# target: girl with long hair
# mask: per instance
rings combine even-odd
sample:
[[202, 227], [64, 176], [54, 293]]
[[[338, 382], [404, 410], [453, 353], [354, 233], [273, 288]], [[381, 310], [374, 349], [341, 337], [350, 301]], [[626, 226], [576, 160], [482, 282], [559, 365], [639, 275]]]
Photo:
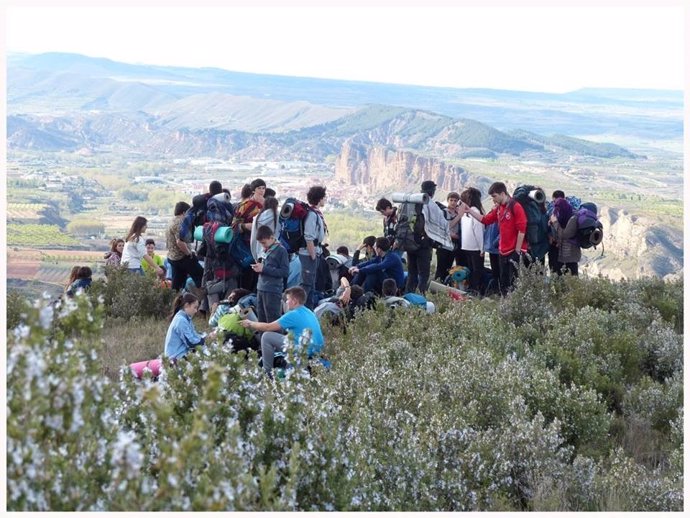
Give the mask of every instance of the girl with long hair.
[[558, 249], [558, 258], [557, 267], [554, 272], [559, 275], [567, 271], [574, 276], [578, 276], [578, 264], [582, 254], [581, 249], [575, 237], [578, 229], [577, 220], [577, 215], [568, 200], [564, 198], [555, 199], [553, 212], [549, 221], [557, 236], [556, 245]]
[[105, 265], [108, 266], [115, 267], [120, 266], [121, 260], [125, 245], [124, 239], [120, 238], [114, 238], [110, 243], [110, 250], [104, 254], [105, 261]]
[[277, 240], [281, 230], [281, 225], [279, 219], [279, 207], [278, 199], [269, 195], [264, 200], [264, 205], [262, 210], [254, 219], [252, 223], [252, 227], [250, 239], [250, 248], [255, 261], [259, 259], [263, 254], [263, 248], [256, 238], [256, 234], [259, 227], [264, 226], [268, 226], [272, 231]]
[[147, 219], [141, 216], [137, 216], [133, 222], [125, 239], [126, 243], [122, 254], [121, 263], [126, 263], [128, 270], [143, 275], [144, 273], [140, 263], [144, 260], [149, 263], [154, 272], [161, 276], [165, 276], [165, 270], [156, 264], [152, 258], [147, 253], [144, 239], [142, 239], [142, 234], [147, 230]]
[[[481, 292], [484, 269], [484, 225], [467, 212], [461, 219], [461, 248], [470, 269], [470, 288], [477, 292]], [[481, 191], [471, 186], [461, 193], [460, 199], [465, 205], [469, 206], [469, 210], [479, 217], [483, 217], [484, 211], [481, 201]]]
[[197, 332], [192, 321], [193, 316], [197, 313], [199, 306], [199, 300], [193, 293], [185, 293], [177, 296], [173, 303], [172, 313], [170, 316], [170, 324], [166, 335], [164, 349], [164, 355], [169, 358], [174, 359], [183, 358], [196, 347], [205, 343], [205, 338], [213, 339], [216, 335], [214, 330], [206, 337]]

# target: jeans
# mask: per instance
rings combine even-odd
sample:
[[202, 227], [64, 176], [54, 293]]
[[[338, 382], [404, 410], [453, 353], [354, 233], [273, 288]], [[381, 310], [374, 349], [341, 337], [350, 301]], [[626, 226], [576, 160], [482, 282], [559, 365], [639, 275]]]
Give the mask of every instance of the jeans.
[[432, 254], [432, 248], [421, 248], [414, 252], [407, 252], [408, 268], [408, 276], [405, 288], [405, 293], [415, 292], [418, 288], [422, 294], [426, 293], [428, 287], [430, 274]]
[[383, 281], [389, 277], [384, 270], [381, 270], [373, 272], [367, 273], [359, 271], [352, 280], [352, 284], [361, 286], [365, 292], [372, 291], [379, 295], [382, 293], [382, 289]]
[[311, 293], [314, 289], [315, 285], [318, 261], [318, 257], [313, 259], [308, 255], [301, 255], [300, 253], [299, 257], [301, 268], [300, 285], [304, 290], [306, 294], [306, 301], [305, 305], [310, 309], [314, 309]]
[[199, 264], [198, 260], [193, 256], [186, 256], [178, 260], [168, 260], [172, 270], [172, 289], [178, 291], [185, 287], [186, 281], [188, 276], [191, 277], [194, 283], [198, 288], [202, 287], [202, 279], [204, 271], [203, 267]]
[[264, 370], [269, 374], [272, 372], [275, 355], [277, 354], [285, 355], [284, 345], [285, 335], [280, 333], [267, 331], [262, 334], [261, 341], [262, 362]]
[[531, 261], [526, 255], [525, 253], [520, 254], [513, 252], [508, 256], [500, 255], [499, 258], [500, 280], [499, 284], [502, 297], [503, 296], [507, 295], [508, 291], [512, 289], [513, 285], [518, 273], [518, 268], [521, 261], [524, 266], [528, 267]]
[[256, 310], [258, 321], [269, 323], [279, 319], [281, 315], [282, 303], [282, 294], [260, 290], [257, 290], [257, 305]]

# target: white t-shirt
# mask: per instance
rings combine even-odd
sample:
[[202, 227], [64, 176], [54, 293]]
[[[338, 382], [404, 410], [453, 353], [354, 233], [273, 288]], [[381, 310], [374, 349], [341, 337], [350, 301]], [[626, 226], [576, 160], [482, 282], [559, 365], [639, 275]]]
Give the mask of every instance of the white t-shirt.
[[[484, 231], [484, 225], [469, 214], [464, 214], [460, 221], [461, 227], [461, 250], [484, 252], [484, 241], [483, 237]], [[470, 211], [479, 216], [481, 216], [479, 210], [471, 206]]]
[[141, 267], [141, 263], [143, 258], [146, 253], [146, 248], [145, 241], [141, 236], [138, 242], [134, 241], [135, 242], [130, 241], [126, 242], [121, 259], [121, 264], [127, 262], [130, 269], [136, 269]]

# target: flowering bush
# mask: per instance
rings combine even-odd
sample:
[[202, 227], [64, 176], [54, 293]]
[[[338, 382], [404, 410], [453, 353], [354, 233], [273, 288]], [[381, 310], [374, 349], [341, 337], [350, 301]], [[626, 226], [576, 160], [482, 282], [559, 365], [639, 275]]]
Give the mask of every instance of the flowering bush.
[[[344, 334], [340, 327], [325, 327], [326, 353], [333, 365], [330, 371], [315, 363], [307, 371], [304, 353], [292, 355], [284, 379], [269, 379], [258, 366], [256, 352], [233, 354], [229, 345], [210, 344], [176, 363], [164, 363], [159, 380], [135, 380], [126, 366], [115, 381], [104, 376], [100, 358], [106, 356], [101, 331], [108, 306], [90, 296], [79, 296], [55, 308], [46, 299], [24, 309], [19, 324], [8, 335], [7, 397], [8, 505], [9, 510], [150, 511], [211, 510], [278, 511], [319, 510], [382, 511], [536, 510], [541, 511], [682, 510], [683, 504], [682, 338], [677, 332], [675, 302], [659, 310], [659, 297], [645, 298], [645, 287], [632, 283], [615, 284], [599, 279], [549, 279], [525, 273], [511, 297], [456, 303], [437, 296], [437, 312], [371, 310], [358, 313]], [[654, 458], [644, 456], [639, 447], [655, 449]]]

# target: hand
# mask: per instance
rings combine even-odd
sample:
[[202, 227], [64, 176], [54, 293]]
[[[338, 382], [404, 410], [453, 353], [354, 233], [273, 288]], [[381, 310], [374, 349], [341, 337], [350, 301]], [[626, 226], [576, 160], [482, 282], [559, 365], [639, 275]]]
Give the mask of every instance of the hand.
[[352, 275], [356, 275], [359, 271], [360, 270], [356, 267], [352, 267], [348, 270], [351, 276]]
[[263, 271], [263, 263], [253, 263], [255, 264], [251, 264], [251, 267], [255, 272], [260, 273]]
[[240, 320], [240, 324], [242, 325], [242, 327], [251, 329], [251, 327], [252, 321], [246, 319], [241, 321]]
[[549, 219], [549, 222], [552, 223], [556, 223], [558, 221], [556, 216], [552, 214]]
[[157, 271], [157, 275], [160, 277], [164, 277], [166, 272], [165, 271], [163, 268], [159, 267], [158, 267]]
[[213, 330], [207, 335], [207, 339], [212, 340], [213, 340], [216, 338], [217, 334], [217, 330], [215, 328], [214, 330]]

